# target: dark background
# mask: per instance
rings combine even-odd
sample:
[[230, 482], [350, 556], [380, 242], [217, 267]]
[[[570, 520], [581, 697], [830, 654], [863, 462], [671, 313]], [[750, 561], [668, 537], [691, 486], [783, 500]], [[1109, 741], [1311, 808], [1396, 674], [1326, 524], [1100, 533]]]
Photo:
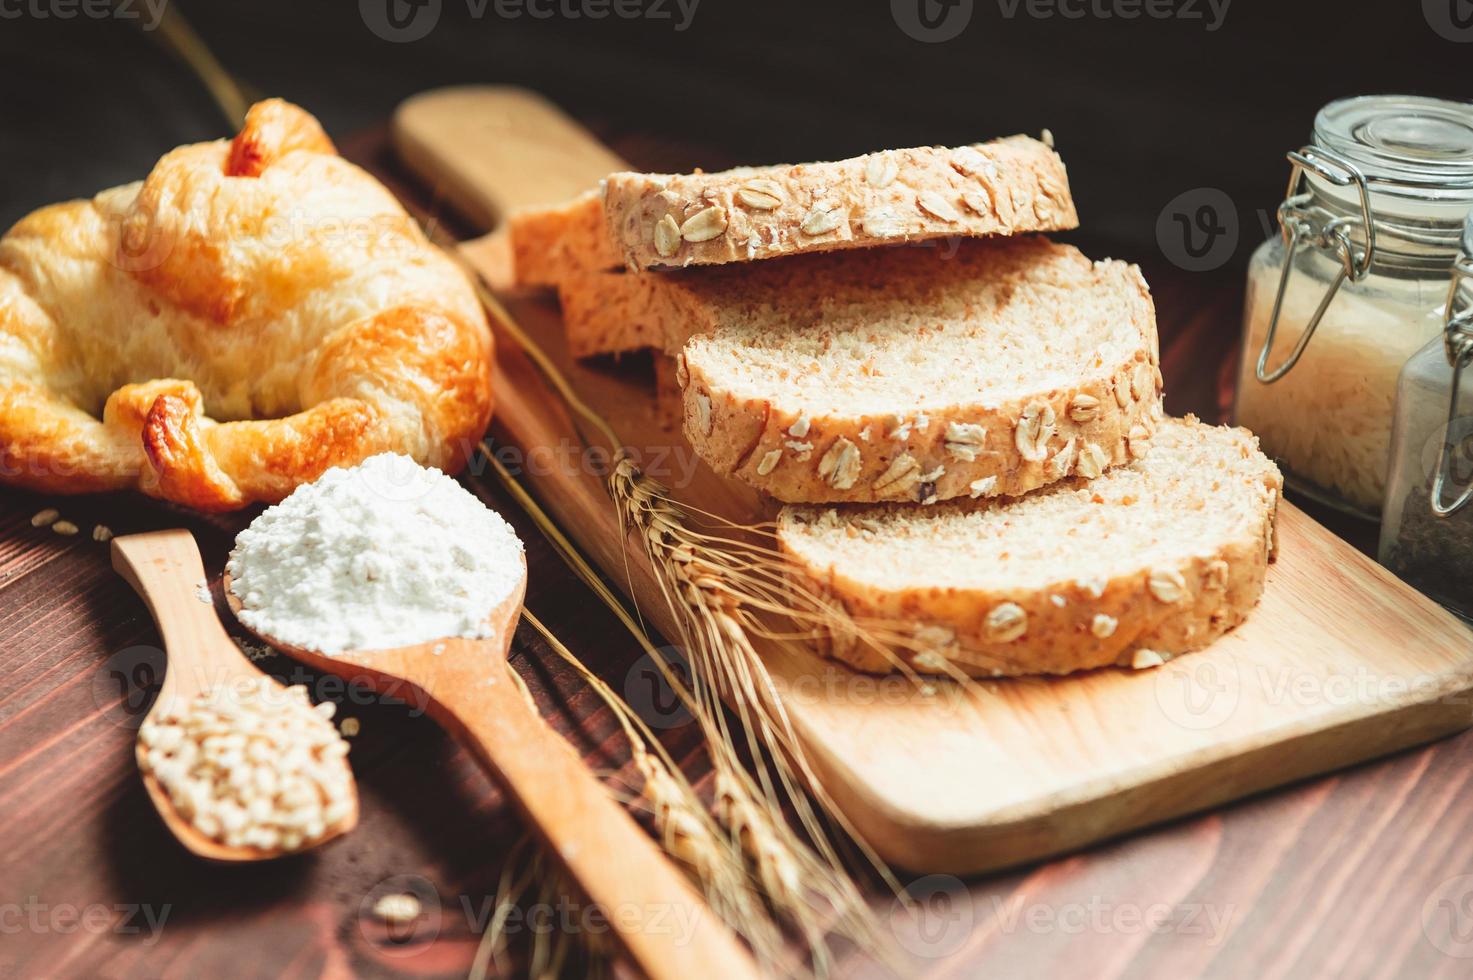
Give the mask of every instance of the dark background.
[[[466, 0], [442, 0], [438, 24], [423, 40], [392, 44], [371, 32], [355, 0], [176, 0], [227, 66], [262, 92], [289, 97], [318, 114], [335, 137], [382, 124], [402, 98], [430, 86], [513, 81], [542, 91], [601, 130], [705, 148], [670, 166], [832, 158], [882, 147], [969, 141], [1050, 127], [1069, 166], [1087, 252], [1141, 261], [1172, 339], [1166, 366], [1173, 410], [1207, 410], [1217, 395], [1212, 361], [1231, 358], [1242, 264], [1284, 189], [1284, 152], [1307, 141], [1315, 110], [1336, 96], [1388, 90], [1473, 98], [1473, 26], [1458, 43], [1451, 16], [1473, 16], [1468, 0], [1345, 2], [1234, 0], [1216, 31], [1199, 19], [1040, 18], [977, 0], [966, 28], [952, 41], [925, 44], [900, 29], [889, 2], [702, 0], [687, 31], [666, 20], [470, 17]], [[1, 611], [13, 690], [0, 693], [0, 765], [14, 789], [0, 800], [0, 825], [10, 830], [0, 861], [18, 894], [180, 904], [162, 948], [47, 934], [0, 941], [0, 963], [64, 964], [75, 974], [306, 974], [345, 963], [367, 976], [413, 970], [416, 960], [378, 960], [357, 927], [363, 896], [406, 870], [428, 876], [443, 893], [479, 896], [495, 886], [504, 852], [519, 831], [512, 813], [428, 721], [375, 710], [353, 754], [370, 799], [359, 834], [373, 846], [327, 851], [319, 864], [246, 870], [222, 886], [219, 870], [177, 860], [133, 775], [129, 730], [118, 727], [119, 704], [97, 700], [101, 659], [157, 642], [143, 609], [88, 540], [69, 545], [25, 523], [42, 500], [0, 493], [0, 521], [18, 544], [0, 557], [9, 578]], [[1016, 977], [1079, 969], [1081, 962], [1132, 975], [1466, 974], [1465, 964], [1427, 944], [1425, 905], [1472, 868], [1473, 741], [1466, 737], [1098, 847], [1048, 866], [990, 876], [969, 884], [970, 907], [1080, 907], [1102, 900], [1142, 909], [1167, 897], [1240, 910], [1246, 922], [1223, 947], [1121, 936], [987, 932], [932, 973]], [[162, 152], [181, 142], [226, 136], [229, 128], [196, 80], [130, 19], [52, 16], [66, 0], [0, 0], [0, 228], [36, 206], [142, 176]], [[574, 650], [596, 652], [599, 669], [616, 687], [639, 653], [557, 565], [539, 536], [522, 524], [535, 567], [533, 606]], [[1154, 231], [1169, 202], [1200, 187], [1225, 193], [1242, 234], [1226, 263], [1202, 275], [1176, 267]], [[617, 764], [621, 735], [584, 686], [526, 638], [521, 654], [545, 709], [597, 769]], [[125, 532], [158, 525], [153, 505], [109, 497], [68, 502], [68, 516]], [[476, 940], [462, 929], [434, 949], [460, 973]], [[191, 519], [216, 569], [233, 531]], [[677, 759], [696, 759], [689, 728], [666, 734]], [[1373, 528], [1351, 538], [1373, 546]]]
[[[906, 35], [889, 1], [835, 2], [700, 0], [685, 31], [673, 0], [658, 0], [668, 18], [499, 15], [497, 0], [439, 0], [439, 19], [423, 39], [397, 43], [378, 37], [365, 22], [392, 0], [177, 0], [176, 4], [229, 69], [265, 93], [285, 96], [311, 109], [337, 137], [385, 120], [399, 101], [422, 88], [466, 82], [514, 82], [538, 89], [584, 119], [709, 149], [687, 166], [835, 158], [883, 147], [960, 143], [1049, 127], [1070, 169], [1086, 248], [1143, 262], [1159, 254], [1154, 227], [1166, 204], [1184, 191], [1207, 186], [1227, 192], [1242, 232], [1229, 262], [1242, 262], [1258, 240], [1287, 178], [1283, 152], [1307, 141], [1315, 110], [1334, 97], [1389, 90], [1473, 98], [1473, 29], [1454, 26], [1473, 17], [1468, 0], [1345, 2], [1232, 0], [1219, 24], [1206, 0], [1161, 0], [1172, 18], [1103, 16], [1087, 5], [1118, 11], [1131, 0], [1064, 0], [1068, 10], [1036, 17], [1025, 0], [974, 0], [964, 29], [952, 40], [929, 44]], [[140, 26], [150, 18], [143, 1], [119, 15], [58, 17], [73, 0], [0, 0], [0, 226], [36, 206], [142, 176], [162, 151], [183, 142], [227, 135], [227, 126], [199, 86]], [[650, 11], [657, 0], [621, 0]]]

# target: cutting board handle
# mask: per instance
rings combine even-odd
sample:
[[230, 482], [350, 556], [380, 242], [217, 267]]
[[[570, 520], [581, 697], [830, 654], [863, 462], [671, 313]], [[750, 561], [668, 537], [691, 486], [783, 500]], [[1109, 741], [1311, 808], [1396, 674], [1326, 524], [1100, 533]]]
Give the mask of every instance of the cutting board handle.
[[392, 120], [392, 137], [400, 158], [428, 187], [479, 228], [488, 231], [497, 227], [511, 211], [522, 207], [556, 204], [592, 189], [610, 172], [628, 169], [627, 164], [546, 98], [524, 89], [505, 86], [467, 86], [430, 90], [402, 102]]

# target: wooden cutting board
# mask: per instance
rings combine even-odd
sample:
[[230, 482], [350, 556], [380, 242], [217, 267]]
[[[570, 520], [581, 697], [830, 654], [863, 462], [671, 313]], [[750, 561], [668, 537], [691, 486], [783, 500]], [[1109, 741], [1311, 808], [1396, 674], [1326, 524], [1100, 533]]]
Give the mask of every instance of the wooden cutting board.
[[[1024, 862], [1443, 736], [1473, 724], [1473, 634], [1454, 617], [1404, 584], [1286, 502], [1280, 507], [1280, 558], [1269, 570], [1264, 598], [1250, 620], [1207, 649], [1150, 671], [1104, 670], [1066, 678], [981, 682], [969, 691], [946, 683], [930, 698], [900, 679], [861, 676], [791, 645], [764, 644], [762, 652], [818, 776], [849, 819], [886, 860], [914, 871], [962, 874]], [[539, 97], [511, 89], [469, 88], [427, 93], [405, 103], [395, 118], [395, 141], [415, 172], [469, 216], [501, 216], [515, 206], [553, 202], [589, 188], [613, 160], [588, 134]], [[579, 436], [562, 404], [507, 336], [499, 337], [496, 437], [526, 454], [523, 478], [563, 527], [664, 634], [677, 635], [638, 545], [626, 547], [595, 465], [579, 465]], [[676, 496], [740, 522], [761, 520], [773, 510], [754, 494], [698, 465], [656, 404], [649, 362], [579, 364], [568, 358], [555, 302], [547, 297], [507, 298], [510, 311], [652, 471], [677, 488]], [[508, 283], [504, 244], [494, 235], [462, 247], [492, 283]], [[578, 178], [564, 186], [549, 178], [548, 160]]]

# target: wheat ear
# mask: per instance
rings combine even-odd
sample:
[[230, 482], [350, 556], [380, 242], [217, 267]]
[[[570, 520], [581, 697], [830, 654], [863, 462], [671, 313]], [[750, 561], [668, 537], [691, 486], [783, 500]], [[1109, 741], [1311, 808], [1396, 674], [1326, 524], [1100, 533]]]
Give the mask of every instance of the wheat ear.
[[[731, 842], [748, 860], [755, 886], [808, 946], [814, 973], [824, 974], [829, 959], [824, 934], [834, 930], [877, 956], [891, 960], [892, 950], [831, 848], [820, 856], [794, 832], [782, 815], [781, 802], [762, 789], [744, 767], [736, 738], [717, 699], [702, 696], [688, 688], [675, 668], [578, 549], [493, 454], [487, 454], [501, 485], [537, 523], [563, 561], [617, 616], [665, 678], [672, 691], [684, 703], [703, 732], [718, 784], [717, 810]], [[761, 758], [760, 740], [743, 736], [742, 744]], [[871, 856], [887, 882], [899, 889], [880, 861]], [[651, 744], [660, 746], [632, 711], [628, 716], [645, 731]], [[803, 881], [802, 889], [778, 887], [783, 881]], [[795, 789], [795, 805], [807, 810], [806, 799]], [[568, 653], [581, 673], [602, 684]], [[619, 700], [611, 690], [606, 699]], [[809, 811], [809, 824], [818, 825]]]
[[[686, 778], [642, 719], [602, 679], [587, 668], [535, 614], [524, 610], [523, 616], [542, 636], [552, 650], [582, 677], [607, 706], [623, 730], [631, 748], [633, 766], [642, 779], [633, 800], [651, 815], [663, 848], [688, 871], [701, 888], [713, 911], [749, 943], [765, 972], [774, 973], [786, 957], [782, 931], [766, 912], [756, 888], [746, 873], [742, 853], [719, 830]], [[792, 964], [785, 965], [784, 972], [792, 972]]]

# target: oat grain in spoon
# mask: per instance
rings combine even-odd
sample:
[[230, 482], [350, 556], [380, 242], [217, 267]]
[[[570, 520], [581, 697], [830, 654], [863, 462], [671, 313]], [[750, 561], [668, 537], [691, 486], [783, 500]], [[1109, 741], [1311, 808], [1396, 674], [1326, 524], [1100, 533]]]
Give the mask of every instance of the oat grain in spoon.
[[140, 593], [157, 623], [169, 661], [161, 689], [138, 733], [135, 754], [147, 792], [168, 828], [187, 849], [204, 858], [222, 862], [247, 862], [275, 858], [321, 844], [353, 829], [357, 819], [357, 794], [346, 758], [348, 747], [330, 721], [333, 704], [309, 705], [305, 687], [285, 688], [254, 666], [224, 632], [212, 603], [200, 603], [194, 585], [205, 578], [199, 549], [187, 529], [171, 529], [112, 538], [113, 567]]

